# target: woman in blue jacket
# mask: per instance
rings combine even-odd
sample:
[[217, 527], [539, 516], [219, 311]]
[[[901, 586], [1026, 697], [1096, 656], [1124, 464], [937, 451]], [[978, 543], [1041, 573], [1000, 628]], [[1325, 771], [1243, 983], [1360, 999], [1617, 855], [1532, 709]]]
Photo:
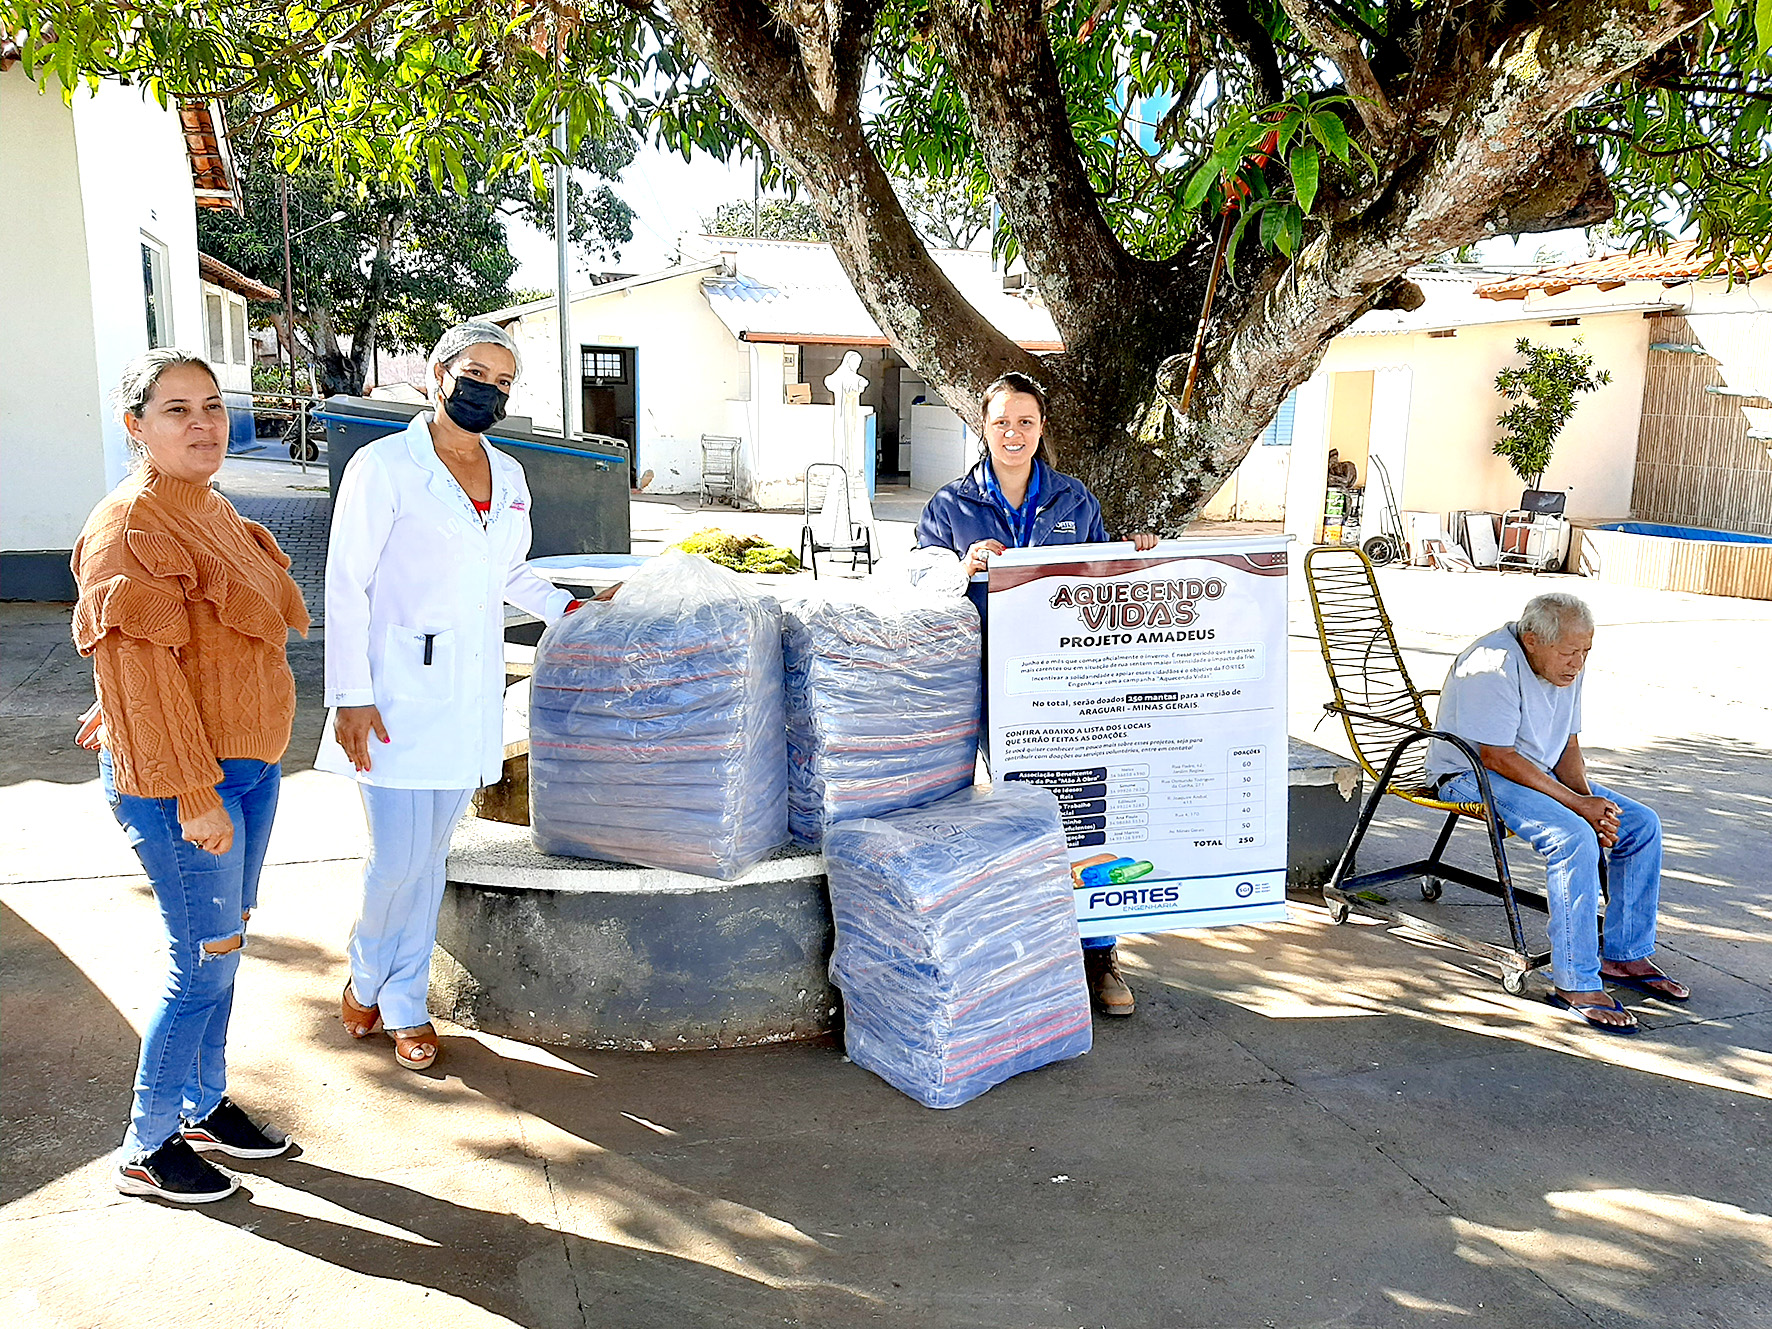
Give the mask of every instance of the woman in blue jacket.
[[[986, 449], [978, 464], [966, 475], [940, 489], [927, 504], [916, 530], [919, 548], [947, 548], [960, 557], [971, 580], [967, 592], [985, 620], [988, 558], [1005, 550], [1063, 544], [1101, 543], [1109, 541], [1098, 501], [1081, 482], [1054, 469], [1043, 439], [1047, 400], [1042, 386], [1028, 375], [1011, 371], [993, 382], [984, 392], [983, 413]], [[1102, 1013], [1119, 1016], [1132, 1015], [1135, 1000], [1121, 973], [1114, 936], [1083, 938], [1083, 952], [1092, 998]], [[1131, 538], [1138, 551], [1148, 550], [1157, 543], [1156, 535], [1141, 531]]]

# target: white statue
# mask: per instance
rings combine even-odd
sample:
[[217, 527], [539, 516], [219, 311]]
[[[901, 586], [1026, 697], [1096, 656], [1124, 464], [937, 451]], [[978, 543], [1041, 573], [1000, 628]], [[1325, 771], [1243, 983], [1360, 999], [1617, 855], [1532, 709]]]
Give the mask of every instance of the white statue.
[[843, 528], [845, 516], [849, 524], [864, 526], [872, 540], [874, 519], [867, 483], [866, 435], [860, 400], [870, 381], [860, 373], [861, 355], [849, 350], [837, 370], [822, 381], [833, 397], [833, 450], [831, 459], [844, 467], [848, 478], [847, 514], [840, 494], [834, 487], [827, 486], [819, 520], [821, 542], [848, 543], [852, 532]]

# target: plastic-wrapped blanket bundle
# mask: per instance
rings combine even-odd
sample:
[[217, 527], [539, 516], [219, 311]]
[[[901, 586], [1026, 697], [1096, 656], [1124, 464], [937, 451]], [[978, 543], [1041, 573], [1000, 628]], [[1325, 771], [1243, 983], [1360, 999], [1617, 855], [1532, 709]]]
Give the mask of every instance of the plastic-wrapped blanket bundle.
[[530, 784], [533, 839], [542, 852], [681, 870], [726, 880], [740, 876], [787, 841], [780, 611], [775, 602], [748, 589], [738, 577], [694, 555], [671, 551], [647, 562], [609, 602], [593, 602], [550, 627], [538, 645], [530, 699]]
[[868, 592], [859, 599], [810, 599], [785, 603], [783, 648], [786, 673], [789, 827], [796, 842], [816, 847], [830, 823], [924, 805], [971, 785], [974, 779], [980, 711], [981, 655], [978, 614], [968, 600], [904, 590], [900, 593]]
[[992, 791], [969, 789], [929, 806], [830, 827], [825, 850], [837, 937], [830, 975], [844, 995], [846, 1049], [850, 1057], [928, 1107], [956, 1107], [1015, 1074], [1089, 1051], [1092, 1032], [1066, 843], [1056, 799], [1042, 788], [1002, 783]]

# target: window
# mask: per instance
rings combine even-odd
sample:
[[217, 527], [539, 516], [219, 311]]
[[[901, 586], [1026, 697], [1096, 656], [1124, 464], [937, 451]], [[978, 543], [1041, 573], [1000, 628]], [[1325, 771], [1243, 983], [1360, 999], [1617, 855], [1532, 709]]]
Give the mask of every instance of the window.
[[250, 362], [251, 350], [248, 333], [247, 307], [244, 300], [232, 300], [230, 304], [230, 325], [232, 358], [235, 363], [246, 364]]
[[609, 350], [581, 348], [583, 381], [591, 386], [608, 386], [625, 384], [627, 380], [624, 358], [620, 350]]
[[168, 253], [164, 245], [143, 235], [141, 245], [144, 303], [148, 344], [150, 348], [171, 346], [174, 339], [171, 317]]
[[797, 345], [782, 345], [784, 400], [793, 400], [793, 394], [786, 392], [788, 388], [801, 383], [801, 348]]
[[1259, 444], [1263, 446], [1290, 446], [1292, 442], [1293, 425], [1297, 396], [1297, 389], [1288, 394], [1279, 407], [1273, 419], [1259, 437]]
[[205, 291], [205, 304], [207, 343], [207, 354], [211, 364], [222, 364], [227, 362], [225, 337], [224, 300], [220, 291]]

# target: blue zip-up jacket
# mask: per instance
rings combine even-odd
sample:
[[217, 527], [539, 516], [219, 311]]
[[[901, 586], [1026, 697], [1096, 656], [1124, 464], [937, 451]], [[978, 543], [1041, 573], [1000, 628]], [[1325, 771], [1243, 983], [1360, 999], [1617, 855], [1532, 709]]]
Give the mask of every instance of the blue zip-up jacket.
[[[986, 491], [982, 460], [968, 474], [940, 489], [930, 500], [918, 522], [917, 547], [948, 548], [963, 558], [969, 546], [984, 539], [994, 539], [1013, 549], [1016, 543], [1007, 517]], [[1081, 482], [1040, 462], [1040, 489], [1029, 547], [1109, 541], [1098, 501]], [[987, 584], [983, 577], [972, 580], [967, 593], [984, 619]]]

